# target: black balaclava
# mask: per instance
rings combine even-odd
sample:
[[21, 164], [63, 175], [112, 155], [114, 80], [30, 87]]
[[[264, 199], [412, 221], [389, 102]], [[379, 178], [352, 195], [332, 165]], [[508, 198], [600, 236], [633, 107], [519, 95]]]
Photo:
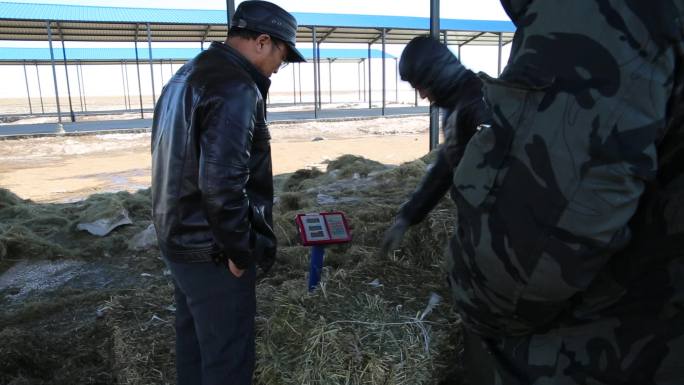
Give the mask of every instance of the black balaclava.
[[439, 106], [450, 108], [456, 105], [460, 96], [460, 89], [469, 78], [474, 76], [473, 72], [466, 69], [447, 47], [429, 36], [420, 36], [411, 40], [407, 45], [401, 55], [399, 66], [400, 75], [402, 80], [407, 81], [415, 88], [427, 89], [434, 98], [433, 102]]

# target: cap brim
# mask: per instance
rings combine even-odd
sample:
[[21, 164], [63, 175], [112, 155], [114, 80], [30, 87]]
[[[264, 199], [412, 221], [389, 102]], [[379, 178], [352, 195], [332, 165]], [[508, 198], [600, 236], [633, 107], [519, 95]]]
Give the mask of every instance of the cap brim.
[[288, 48], [289, 48], [287, 58], [286, 57], [287, 62], [291, 63], [300, 62], [306, 62], [306, 60], [300, 51], [295, 47], [293, 45], [287, 44]]

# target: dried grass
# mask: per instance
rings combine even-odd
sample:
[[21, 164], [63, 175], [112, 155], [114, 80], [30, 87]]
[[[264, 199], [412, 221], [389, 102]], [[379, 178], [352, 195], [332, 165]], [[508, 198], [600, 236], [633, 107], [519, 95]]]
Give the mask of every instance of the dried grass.
[[[257, 367], [254, 380], [258, 384], [436, 384], [457, 361], [461, 347], [459, 319], [449, 304], [444, 275], [443, 250], [454, 220], [454, 209], [445, 198], [424, 222], [409, 230], [401, 249], [389, 256], [377, 255], [378, 246], [397, 209], [424, 175], [428, 163], [420, 159], [394, 168], [361, 158], [346, 155], [329, 163], [326, 173], [307, 169], [277, 180], [282, 187], [274, 212], [274, 227], [279, 240], [278, 264], [257, 284]], [[95, 195], [82, 202], [58, 205], [42, 205], [20, 200], [5, 190], [0, 190], [0, 261], [6, 266], [19, 259], [74, 258], [111, 263], [114, 259], [138, 278], [142, 272], [150, 272], [150, 277], [133, 279], [129, 287], [73, 290], [58, 290], [47, 297], [36, 297], [5, 312], [0, 318], [0, 384], [174, 384], [173, 288], [155, 249], [134, 254], [125, 247], [126, 240], [149, 224], [150, 206], [149, 191]], [[298, 212], [344, 210], [352, 226], [353, 242], [327, 248], [321, 285], [313, 294], [306, 290], [309, 249], [300, 245], [293, 219]], [[127, 209], [135, 225], [117, 229], [109, 237], [96, 238], [74, 230], [75, 223], [104, 211]], [[433, 292], [445, 299], [427, 317], [420, 318]], [[327, 201], [319, 203], [320, 194], [325, 194]]]

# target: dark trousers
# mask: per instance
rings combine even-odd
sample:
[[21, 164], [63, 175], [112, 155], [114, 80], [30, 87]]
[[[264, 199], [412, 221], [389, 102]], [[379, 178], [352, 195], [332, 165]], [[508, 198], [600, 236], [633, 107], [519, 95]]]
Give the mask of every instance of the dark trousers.
[[255, 330], [254, 321], [256, 309], [255, 288], [255, 268], [251, 267], [238, 279], [224, 266], [218, 266], [212, 262], [200, 263], [179, 263], [165, 260], [173, 275], [175, 286], [176, 318], [176, 364], [178, 385], [251, 385], [255, 363]]

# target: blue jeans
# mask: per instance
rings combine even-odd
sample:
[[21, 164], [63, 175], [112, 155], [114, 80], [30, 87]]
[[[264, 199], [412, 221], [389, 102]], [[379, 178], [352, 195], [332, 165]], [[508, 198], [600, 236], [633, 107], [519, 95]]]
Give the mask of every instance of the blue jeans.
[[164, 258], [174, 277], [176, 310], [176, 364], [178, 385], [251, 385], [255, 363], [255, 317], [256, 309], [255, 286], [255, 266], [249, 267], [240, 278], [235, 277], [225, 265], [217, 265], [211, 262], [191, 263], [182, 263], [170, 261]]

